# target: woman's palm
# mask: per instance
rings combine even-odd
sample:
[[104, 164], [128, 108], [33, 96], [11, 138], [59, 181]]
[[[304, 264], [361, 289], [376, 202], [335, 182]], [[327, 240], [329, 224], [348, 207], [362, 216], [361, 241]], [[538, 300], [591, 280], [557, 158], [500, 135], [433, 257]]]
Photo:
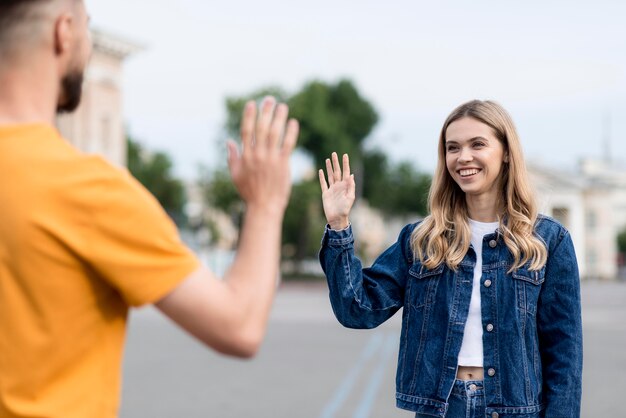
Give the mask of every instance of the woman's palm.
[[355, 185], [354, 176], [350, 174], [350, 169], [348, 155], [344, 153], [343, 160], [343, 173], [339, 163], [337, 154], [333, 153], [331, 159], [326, 159], [326, 166], [328, 179], [327, 183], [323, 170], [319, 170], [319, 176], [322, 193], [323, 208], [328, 222], [335, 230], [335, 226], [342, 227], [347, 226], [349, 214], [355, 199]]

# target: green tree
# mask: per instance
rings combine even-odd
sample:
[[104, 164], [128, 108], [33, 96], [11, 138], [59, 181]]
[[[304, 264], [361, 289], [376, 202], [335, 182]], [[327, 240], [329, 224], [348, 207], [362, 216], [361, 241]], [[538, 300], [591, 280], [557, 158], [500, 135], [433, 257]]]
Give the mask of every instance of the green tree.
[[241, 211], [243, 203], [233, 183], [229, 172], [227, 168], [222, 168], [213, 172], [207, 180], [206, 187], [204, 187], [205, 195], [205, 199], [213, 206], [231, 214], [236, 212]]
[[432, 178], [428, 175], [418, 172], [410, 162], [402, 162], [396, 165], [390, 164], [386, 155], [380, 149], [366, 152], [363, 159], [364, 180], [363, 185], [363, 196], [373, 207], [381, 210], [387, 214], [404, 215], [416, 214], [426, 215], [428, 211], [427, 200]]
[[232, 221], [236, 226], [241, 227], [242, 217], [244, 209], [244, 204], [233, 182], [229, 171], [227, 167], [221, 167], [212, 172], [208, 172], [205, 168], [201, 169], [199, 185], [203, 193], [204, 200], [210, 204], [211, 206], [220, 210], [231, 216]]
[[625, 228], [618, 234], [617, 239], [618, 252], [622, 254], [626, 254], [626, 228]]
[[[227, 114], [225, 130], [230, 137], [238, 137], [242, 110], [248, 100], [258, 100], [268, 95], [274, 95], [280, 101], [288, 103], [291, 116], [300, 122], [300, 133], [297, 147], [313, 158], [316, 167], [321, 168], [325, 166], [325, 160], [333, 152], [349, 154], [359, 189], [356, 194], [368, 199], [371, 205], [390, 214], [426, 213], [425, 204], [430, 178], [419, 173], [408, 163], [392, 166], [383, 152], [379, 150], [368, 151], [364, 149], [365, 142], [378, 121], [378, 116], [372, 104], [363, 97], [349, 80], [341, 80], [335, 84], [315, 81], [305, 84], [301, 90], [290, 96], [278, 87], [263, 88], [245, 96], [227, 98], [225, 102]], [[284, 255], [296, 261], [315, 255], [318, 251], [320, 235], [324, 222], [318, 181], [316, 177], [294, 185], [289, 205], [285, 214], [283, 233]], [[204, 188], [207, 194], [206, 198], [212, 205], [232, 214], [241, 211], [243, 207], [226, 171], [218, 171], [209, 176]]]
[[333, 151], [339, 154], [348, 153], [354, 166], [359, 168], [362, 156], [362, 145], [378, 121], [378, 116], [372, 104], [361, 96], [354, 85], [348, 80], [342, 80], [335, 84], [329, 84], [319, 81], [314, 81], [305, 85], [302, 90], [289, 99], [290, 114], [300, 122], [300, 133], [298, 145], [312, 156], [316, 167], [323, 167], [325, 159], [329, 157]]
[[386, 155], [378, 149], [374, 149], [365, 153], [363, 157], [363, 171], [361, 193], [362, 197], [366, 199], [372, 207], [378, 208], [382, 208], [386, 203], [389, 180], [388, 172], [390, 164]]
[[148, 151], [132, 138], [127, 137], [127, 165], [130, 172], [140, 183], [154, 195], [165, 210], [174, 221], [179, 225], [184, 224], [186, 220], [184, 212], [184, 207], [186, 203], [186, 197], [184, 185], [180, 180], [175, 178], [172, 173], [173, 164], [170, 157], [166, 154], [162, 152], [157, 152], [153, 153]]
[[301, 260], [316, 254], [319, 249], [320, 243], [320, 238], [325, 222], [322, 211], [320, 193], [320, 187], [317, 179], [301, 181], [293, 186], [289, 204], [286, 210], [283, 223], [282, 241], [286, 256], [297, 260]]
[[388, 192], [389, 198], [382, 201], [381, 208], [384, 212], [402, 215], [415, 214], [426, 215], [428, 211], [427, 200], [432, 178], [426, 174], [419, 173], [410, 162], [401, 162], [390, 170], [388, 177]]
[[268, 87], [260, 89], [250, 94], [238, 97], [228, 97], [225, 102], [227, 117], [225, 129], [229, 136], [238, 137], [242, 111], [247, 100], [261, 100], [264, 96], [272, 95], [279, 101], [288, 103], [290, 110], [290, 116], [298, 120], [300, 124], [298, 146], [312, 156], [317, 167], [322, 167], [326, 158], [334, 151], [341, 153], [349, 153], [355, 162], [360, 160], [362, 144], [378, 121], [378, 116], [372, 105], [360, 95], [355, 86], [348, 80], [341, 80], [335, 84], [330, 84], [319, 81], [308, 82], [301, 90], [291, 97], [280, 87]]

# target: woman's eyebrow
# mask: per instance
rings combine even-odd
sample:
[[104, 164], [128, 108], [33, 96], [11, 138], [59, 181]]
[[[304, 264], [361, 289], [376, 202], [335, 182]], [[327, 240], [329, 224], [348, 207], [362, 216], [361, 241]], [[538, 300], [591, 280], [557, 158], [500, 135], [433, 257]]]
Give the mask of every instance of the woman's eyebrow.
[[446, 139], [446, 144], [450, 143], [454, 143], [457, 144], [460, 142], [471, 142], [477, 140], [489, 141], [488, 140], [488, 139], [481, 136], [477, 136], [463, 141], [453, 140], [455, 139], [450, 140]]

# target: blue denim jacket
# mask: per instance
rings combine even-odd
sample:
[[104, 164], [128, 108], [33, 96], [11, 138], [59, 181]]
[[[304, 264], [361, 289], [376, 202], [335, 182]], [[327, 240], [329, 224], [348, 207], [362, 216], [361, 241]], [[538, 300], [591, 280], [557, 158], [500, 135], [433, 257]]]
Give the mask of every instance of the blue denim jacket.
[[[576, 258], [571, 238], [567, 230], [551, 218], [540, 216], [535, 227], [536, 234], [544, 241], [548, 250], [548, 261], [540, 271], [530, 271], [527, 265], [508, 274], [513, 258], [497, 231], [484, 237], [482, 254], [481, 303], [483, 327], [485, 405], [488, 417], [544, 418], [576, 418], [580, 416], [582, 373], [582, 332], [579, 277]], [[417, 223], [403, 228], [396, 243], [379, 256], [371, 267], [363, 269], [360, 260], [354, 255], [354, 240], [351, 228], [341, 231], [326, 229], [320, 253], [320, 260], [328, 281], [332, 308], [339, 322], [348, 328], [375, 328], [403, 307], [402, 324], [396, 381], [397, 407], [438, 417], [445, 417], [448, 399], [456, 377], [458, 358], [469, 308], [476, 254], [471, 246], [455, 273], [444, 264], [429, 270], [411, 253], [410, 236]]]

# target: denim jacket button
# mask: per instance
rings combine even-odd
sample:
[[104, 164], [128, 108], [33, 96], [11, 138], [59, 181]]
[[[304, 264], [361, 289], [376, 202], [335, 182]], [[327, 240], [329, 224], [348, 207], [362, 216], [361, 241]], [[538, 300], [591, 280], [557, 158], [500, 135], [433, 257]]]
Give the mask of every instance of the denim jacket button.
[[492, 283], [491, 280], [488, 279], [484, 281], [484, 286], [488, 288], [490, 287]]
[[496, 372], [494, 368], [489, 368], [487, 373], [488, 373], [489, 376], [492, 377], [496, 374]]
[[489, 241], [489, 245], [491, 248], [495, 248], [497, 245], [497, 241], [495, 240], [491, 240]]
[[487, 331], [489, 332], [493, 331], [494, 327], [493, 324], [488, 324], [486, 327]]
[[499, 414], [497, 412], [493, 412], [491, 415], [492, 418], [499, 418]]

